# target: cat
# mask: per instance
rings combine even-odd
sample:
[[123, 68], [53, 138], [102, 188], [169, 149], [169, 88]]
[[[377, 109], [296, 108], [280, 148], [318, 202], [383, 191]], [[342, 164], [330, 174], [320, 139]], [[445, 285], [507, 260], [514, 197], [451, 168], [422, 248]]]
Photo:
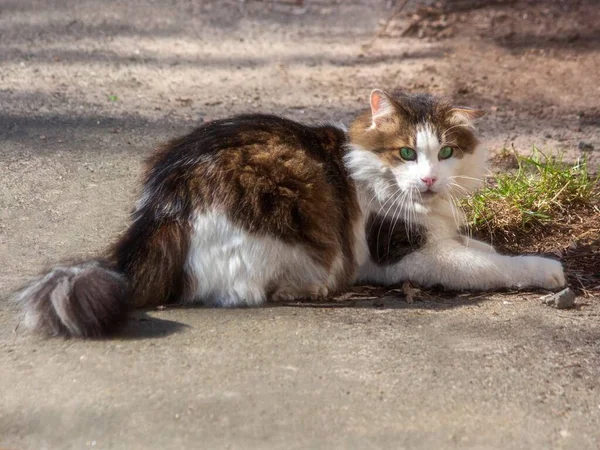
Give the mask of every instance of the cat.
[[425, 287], [439, 285], [451, 290], [486, 290], [529, 287], [555, 290], [566, 283], [560, 262], [535, 256], [507, 256], [496, 253], [492, 246], [462, 235], [464, 216], [454, 203], [481, 186], [486, 157], [474, 133], [474, 121], [484, 113], [425, 94], [399, 94], [393, 97], [380, 90], [372, 91], [369, 108], [346, 129], [331, 125], [309, 126], [271, 115], [243, 115], [207, 123], [159, 148], [148, 160], [141, 195], [132, 213], [130, 226], [104, 257], [57, 266], [26, 285], [18, 295], [25, 326], [48, 335], [95, 337], [106, 335], [123, 323], [130, 309], [173, 303], [229, 307], [261, 305], [265, 302], [322, 297], [349, 289], [355, 283], [397, 284], [409, 280]]

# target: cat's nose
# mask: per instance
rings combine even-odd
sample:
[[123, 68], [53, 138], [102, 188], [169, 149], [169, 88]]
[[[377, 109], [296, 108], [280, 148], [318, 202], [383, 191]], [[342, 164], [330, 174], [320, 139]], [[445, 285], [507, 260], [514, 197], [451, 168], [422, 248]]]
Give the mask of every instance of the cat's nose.
[[437, 178], [433, 177], [425, 177], [420, 179], [425, 183], [427, 187], [430, 187], [436, 182]]

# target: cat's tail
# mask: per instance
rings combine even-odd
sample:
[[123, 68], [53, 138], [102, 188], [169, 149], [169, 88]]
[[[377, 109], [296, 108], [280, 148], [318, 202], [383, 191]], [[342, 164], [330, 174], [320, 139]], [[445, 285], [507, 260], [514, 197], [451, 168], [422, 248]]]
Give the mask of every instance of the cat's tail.
[[129, 308], [128, 299], [129, 287], [125, 276], [117, 271], [108, 261], [98, 259], [54, 267], [48, 272], [31, 281], [17, 293], [16, 299], [20, 304], [22, 315], [21, 322], [26, 328], [46, 335], [91, 338], [106, 335], [122, 324], [126, 317]]
[[112, 249], [108, 259], [95, 259], [55, 267], [24, 286], [16, 296], [22, 312], [21, 324], [31, 330], [45, 335], [87, 338], [101, 337], [109, 334], [125, 322], [129, 310], [185, 300], [194, 290], [194, 284], [188, 281], [184, 269], [189, 243], [189, 226], [173, 220], [158, 221], [148, 212], [140, 214]]

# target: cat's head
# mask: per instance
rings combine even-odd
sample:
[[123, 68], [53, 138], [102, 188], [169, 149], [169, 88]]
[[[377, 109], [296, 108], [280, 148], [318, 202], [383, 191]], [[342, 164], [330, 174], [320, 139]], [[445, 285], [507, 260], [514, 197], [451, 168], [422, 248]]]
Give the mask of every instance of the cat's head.
[[473, 131], [473, 122], [483, 115], [483, 111], [454, 106], [450, 103], [425, 94], [408, 95], [402, 94], [393, 97], [379, 90], [374, 90], [370, 97], [371, 110], [360, 116], [351, 126], [349, 132], [351, 150], [348, 154], [347, 161], [355, 179], [369, 190], [371, 210], [395, 199], [403, 203], [425, 207], [440, 202], [463, 197], [480, 186], [485, 170], [485, 155], [477, 147], [478, 142]]

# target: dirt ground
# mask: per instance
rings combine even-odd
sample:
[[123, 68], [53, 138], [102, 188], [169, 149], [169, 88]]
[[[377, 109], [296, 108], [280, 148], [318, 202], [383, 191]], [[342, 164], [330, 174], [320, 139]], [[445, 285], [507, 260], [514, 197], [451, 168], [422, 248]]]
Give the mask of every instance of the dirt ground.
[[421, 91], [450, 96], [458, 103], [488, 110], [480, 125], [485, 146], [493, 154], [508, 146], [527, 153], [534, 145], [573, 161], [585, 154], [596, 168], [600, 160], [600, 8], [595, 0], [483, 1], [470, 0], [422, 1], [314, 0], [297, 6], [269, 1], [3, 0], [0, 6], [0, 400], [0, 447], [19, 449], [62, 448], [561, 448], [594, 449], [600, 447], [600, 299], [593, 295], [579, 297], [573, 310], [556, 310], [540, 304], [540, 292], [448, 297], [426, 294], [410, 306], [394, 290], [383, 295], [361, 288], [345, 302], [238, 310], [170, 309], [135, 313], [121, 335], [103, 341], [44, 340], [19, 331], [8, 294], [41, 267], [66, 257], [87, 255], [105, 247], [125, 226], [136, 194], [141, 162], [158, 143], [184, 132], [202, 121], [248, 111], [270, 112], [305, 121], [347, 121], [365, 107], [370, 89]]

